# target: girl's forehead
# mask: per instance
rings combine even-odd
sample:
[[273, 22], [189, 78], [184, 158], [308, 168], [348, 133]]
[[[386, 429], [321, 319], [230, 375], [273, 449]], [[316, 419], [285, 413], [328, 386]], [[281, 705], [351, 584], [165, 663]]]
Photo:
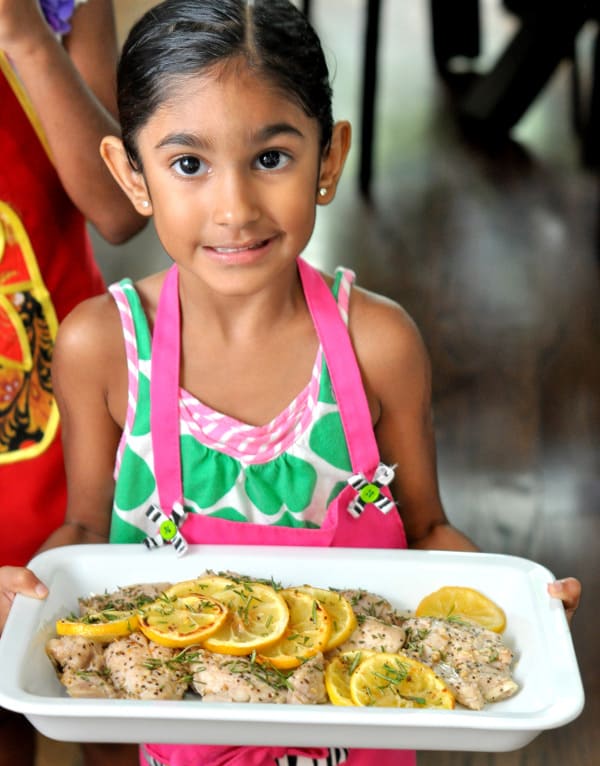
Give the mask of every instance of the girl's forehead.
[[163, 94], [159, 108], [174, 109], [180, 107], [187, 108], [192, 101], [196, 104], [203, 102], [211, 102], [215, 105], [250, 101], [254, 102], [257, 108], [297, 109], [304, 114], [293, 94], [286, 92], [280, 84], [260, 70], [241, 63], [236, 59], [230, 59], [196, 73], [176, 75], [172, 75], [165, 79]]
[[207, 126], [226, 123], [251, 125], [286, 121], [302, 127], [303, 132], [312, 131], [318, 132], [318, 123], [316, 119], [309, 117], [292, 94], [286, 93], [280, 85], [262, 73], [247, 66], [218, 65], [194, 74], [172, 75], [165, 80], [159, 106], [146, 125], [150, 128], [159, 124], [177, 123], [182, 127]]

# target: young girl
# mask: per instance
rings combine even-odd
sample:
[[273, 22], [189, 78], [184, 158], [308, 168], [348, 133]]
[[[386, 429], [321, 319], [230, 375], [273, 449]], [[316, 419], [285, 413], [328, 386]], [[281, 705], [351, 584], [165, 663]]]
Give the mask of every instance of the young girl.
[[[110, 295], [88, 301], [76, 309], [61, 327], [53, 367], [63, 423], [69, 486], [67, 521], [45, 547], [84, 542], [161, 542], [161, 524], [169, 516], [181, 534], [167, 535], [178, 548], [193, 542], [476, 550], [474, 545], [447, 522], [438, 493], [430, 402], [430, 372], [426, 352], [415, 326], [399, 305], [353, 286], [353, 274], [341, 268], [334, 277], [322, 275], [300, 257], [313, 233], [316, 205], [327, 205], [334, 197], [350, 143], [349, 123], [332, 121], [328, 73], [319, 41], [301, 13], [287, 0], [165, 0], [137, 23], [124, 46], [117, 80], [123, 139], [106, 137], [102, 150], [105, 161], [139, 213], [154, 216], [157, 233], [175, 266], [133, 285], [127, 281], [112, 286]], [[414, 753], [382, 751], [143, 745], [140, 764], [220, 764], [414, 764]], [[32, 594], [40, 586], [32, 572], [0, 573], [0, 587]], [[574, 607], [580, 590], [572, 582], [573, 594], [558, 593]]]

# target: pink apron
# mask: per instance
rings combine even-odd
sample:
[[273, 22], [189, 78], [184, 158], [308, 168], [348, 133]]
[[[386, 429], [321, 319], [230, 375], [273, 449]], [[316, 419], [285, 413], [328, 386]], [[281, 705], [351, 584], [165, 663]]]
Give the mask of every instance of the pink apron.
[[[188, 514], [180, 529], [188, 543], [214, 544], [327, 546], [373, 548], [407, 548], [406, 537], [400, 516], [395, 509], [385, 515], [369, 501], [357, 518], [348, 512], [348, 505], [358, 494], [349, 484], [329, 506], [324, 523], [319, 529], [290, 528], [243, 523]], [[380, 461], [367, 401], [358, 366], [347, 330], [332, 292], [318, 272], [299, 257], [298, 267], [307, 303], [324, 352], [341, 417], [353, 469], [370, 481]], [[178, 420], [180, 324], [177, 268], [173, 266], [166, 275], [158, 306], [152, 341], [151, 424], [156, 479], [162, 509], [167, 514], [183, 500]], [[329, 753], [325, 748], [282, 748], [145, 744], [146, 751], [160, 762], [174, 766], [273, 766], [275, 759], [288, 754], [325, 759]], [[352, 749], [346, 763], [350, 766], [415, 766], [415, 753], [406, 751]], [[387, 486], [381, 491], [389, 496]]]

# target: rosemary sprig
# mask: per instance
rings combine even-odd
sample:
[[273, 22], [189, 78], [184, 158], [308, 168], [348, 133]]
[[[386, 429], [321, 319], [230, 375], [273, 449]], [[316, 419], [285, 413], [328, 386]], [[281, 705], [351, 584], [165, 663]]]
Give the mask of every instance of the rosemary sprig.
[[268, 664], [256, 662], [256, 655], [254, 654], [247, 657], [240, 657], [225, 663], [224, 664], [230, 672], [242, 675], [247, 674], [251, 675], [268, 685], [275, 690], [287, 689], [291, 688], [289, 680], [289, 675]]
[[[182, 671], [187, 669], [185, 666], [189, 663], [198, 662], [203, 656], [202, 652], [192, 647], [186, 647], [172, 657], [167, 659], [163, 659], [147, 656], [142, 666], [150, 670], [154, 670], [163, 667], [177, 671]], [[198, 668], [199, 671], [205, 668]]]

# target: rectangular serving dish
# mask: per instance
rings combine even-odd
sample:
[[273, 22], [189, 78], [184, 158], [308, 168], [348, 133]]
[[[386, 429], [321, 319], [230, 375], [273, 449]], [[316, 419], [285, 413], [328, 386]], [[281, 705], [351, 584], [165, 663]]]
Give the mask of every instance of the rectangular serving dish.
[[[546, 584], [555, 578], [547, 569], [527, 559], [496, 554], [393, 550], [300, 548], [294, 547], [194, 546], [180, 559], [170, 547], [149, 551], [141, 545], [93, 545], [56, 548], [34, 558], [29, 567], [49, 586], [50, 594], [44, 602], [17, 595], [0, 641], [0, 707], [23, 713], [42, 734], [61, 741], [158, 742], [244, 745], [362, 747], [438, 750], [505, 751], [522, 748], [544, 730], [563, 726], [578, 716], [584, 705], [584, 694], [570, 633], [561, 604], [547, 595]], [[259, 578], [271, 578], [285, 586], [308, 584], [323, 587], [368, 589], [388, 599], [397, 609], [414, 609], [422, 597], [444, 585], [474, 586], [503, 607], [507, 616], [506, 642], [516, 653], [515, 679], [521, 690], [509, 700], [487, 705], [483, 711], [471, 711], [458, 707], [453, 711], [261, 704], [206, 703], [192, 697], [181, 701], [164, 701], [71, 699], [66, 695], [45, 653], [44, 644], [54, 633], [54, 620], [77, 609], [77, 598], [141, 582], [174, 582], [195, 577], [207, 569], [233, 571]]]

